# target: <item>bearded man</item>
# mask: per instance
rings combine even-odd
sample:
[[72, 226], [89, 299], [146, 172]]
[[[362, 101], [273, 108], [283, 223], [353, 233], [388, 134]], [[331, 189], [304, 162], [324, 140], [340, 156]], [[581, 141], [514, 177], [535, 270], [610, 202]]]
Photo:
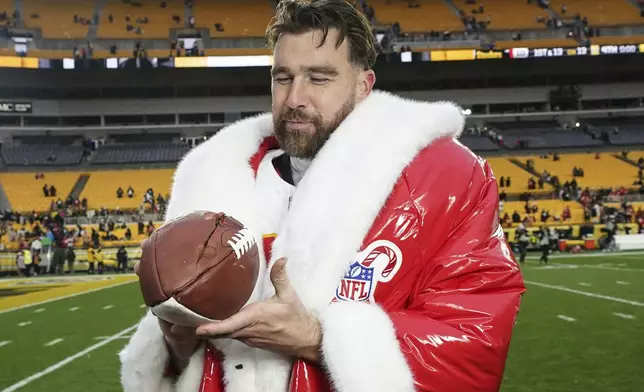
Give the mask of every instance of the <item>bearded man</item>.
[[194, 210], [222, 211], [237, 218], [259, 238], [263, 256], [262, 284], [258, 284], [248, 305], [228, 319], [194, 329], [169, 325], [148, 312], [120, 356], [122, 364], [121, 382], [126, 392], [178, 391], [183, 392], [316, 392], [497, 391], [500, 386], [513, 326], [524, 287], [521, 275], [499, 225], [497, 183], [488, 164], [456, 141], [465, 123], [459, 107], [449, 103], [414, 102], [373, 90], [375, 53], [370, 23], [345, 0], [282, 0], [266, 34], [275, 57], [272, 69], [272, 113], [234, 123], [189, 153], [181, 162], [175, 175], [166, 220]]

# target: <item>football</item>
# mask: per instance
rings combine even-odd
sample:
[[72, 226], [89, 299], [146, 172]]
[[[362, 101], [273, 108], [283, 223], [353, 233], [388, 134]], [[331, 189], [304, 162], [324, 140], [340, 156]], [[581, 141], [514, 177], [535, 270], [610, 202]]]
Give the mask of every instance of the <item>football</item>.
[[248, 229], [235, 219], [223, 213], [205, 212], [199, 211], [184, 215], [169, 221], [157, 229], [143, 245], [139, 273], [139, 283], [145, 303], [157, 317], [176, 325], [196, 326], [230, 317], [241, 309], [248, 301], [257, 283], [260, 267], [259, 253], [256, 241]]

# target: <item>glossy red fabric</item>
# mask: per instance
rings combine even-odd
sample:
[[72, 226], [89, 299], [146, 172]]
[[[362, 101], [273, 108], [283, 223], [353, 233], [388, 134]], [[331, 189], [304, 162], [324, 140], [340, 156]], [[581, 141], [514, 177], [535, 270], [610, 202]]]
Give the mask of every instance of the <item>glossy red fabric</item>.
[[[496, 181], [488, 164], [452, 139], [442, 139], [425, 148], [402, 174], [364, 241], [364, 247], [378, 240], [387, 240], [399, 248], [405, 260], [389, 282], [377, 284], [374, 299], [387, 313], [394, 324], [400, 348], [413, 374], [416, 390], [442, 392], [497, 391], [501, 383], [512, 331], [521, 296], [525, 289], [519, 268], [504, 237], [498, 218], [498, 192]], [[319, 368], [296, 360], [292, 373], [289, 392], [332, 392], [327, 377]], [[204, 384], [218, 384], [201, 392], [223, 392], [215, 372], [216, 366], [205, 367]]]

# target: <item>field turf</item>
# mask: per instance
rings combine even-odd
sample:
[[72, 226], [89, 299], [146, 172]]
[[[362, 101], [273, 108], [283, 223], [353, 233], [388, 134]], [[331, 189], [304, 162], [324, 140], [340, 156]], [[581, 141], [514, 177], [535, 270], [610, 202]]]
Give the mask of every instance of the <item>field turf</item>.
[[[533, 257], [522, 267], [528, 290], [523, 299], [513, 338], [501, 392], [571, 392], [627, 392], [644, 390], [644, 340], [641, 336], [644, 329], [644, 253], [627, 254], [601, 254], [552, 258], [548, 266], [540, 265]], [[136, 278], [131, 276], [104, 276], [96, 282], [93, 277], [10, 279], [0, 281], [0, 392], [22, 391], [101, 392], [120, 391], [117, 353], [124, 346], [134, 327], [145, 311]], [[46, 303], [40, 303], [48, 294], [52, 297], [66, 297]]]

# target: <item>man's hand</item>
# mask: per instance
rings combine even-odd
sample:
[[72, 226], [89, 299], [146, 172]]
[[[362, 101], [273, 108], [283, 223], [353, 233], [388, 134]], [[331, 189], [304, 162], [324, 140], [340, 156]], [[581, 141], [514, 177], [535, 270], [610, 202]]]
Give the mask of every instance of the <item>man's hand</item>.
[[188, 365], [190, 359], [198, 347], [199, 341], [196, 335], [194, 328], [173, 325], [159, 318], [158, 319], [159, 324], [164, 335], [164, 338], [170, 352], [170, 358], [173, 369], [177, 374], [182, 372]]
[[197, 328], [197, 336], [205, 338], [230, 338], [239, 340], [252, 347], [260, 348], [290, 356], [297, 357], [313, 362], [320, 361], [321, 328], [318, 320], [306, 310], [289, 281], [286, 272], [286, 259], [278, 259], [270, 272], [270, 277], [275, 289], [275, 295], [266, 301], [249, 305], [236, 314], [222, 321], [201, 326]]

